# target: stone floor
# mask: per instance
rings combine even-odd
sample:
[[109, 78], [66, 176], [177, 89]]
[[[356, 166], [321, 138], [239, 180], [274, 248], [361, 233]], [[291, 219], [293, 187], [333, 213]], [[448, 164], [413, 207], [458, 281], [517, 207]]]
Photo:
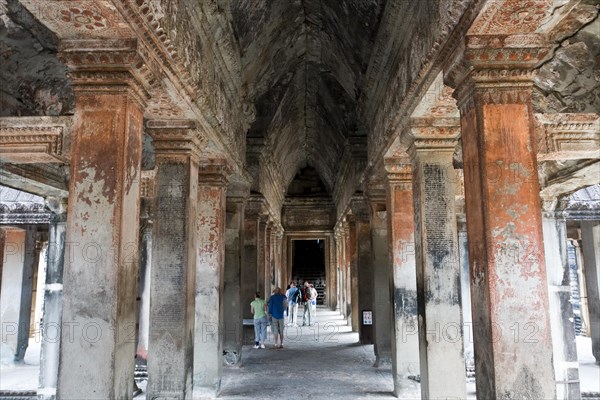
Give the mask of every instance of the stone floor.
[[[351, 332], [345, 321], [338, 313], [319, 308], [317, 314], [319, 323], [311, 327], [286, 327], [284, 349], [254, 349], [250, 346], [243, 346], [242, 367], [224, 367], [220, 399], [338, 399], [397, 399], [392, 395], [393, 385], [390, 368], [372, 368], [375, 359], [372, 345], [357, 345], [358, 335]], [[23, 367], [2, 367], [0, 375], [0, 390], [34, 390], [37, 386], [39, 343], [32, 342]], [[577, 337], [580, 357], [580, 373], [583, 392], [600, 392], [600, 367], [595, 364], [591, 352], [591, 342], [589, 338]], [[420, 398], [416, 382], [413, 388], [402, 395], [402, 399]], [[475, 399], [475, 387], [473, 382], [467, 382], [468, 399]], [[138, 400], [145, 399], [145, 392], [134, 399]], [[145, 390], [145, 381], [140, 386]], [[270, 336], [270, 348], [273, 343]]]

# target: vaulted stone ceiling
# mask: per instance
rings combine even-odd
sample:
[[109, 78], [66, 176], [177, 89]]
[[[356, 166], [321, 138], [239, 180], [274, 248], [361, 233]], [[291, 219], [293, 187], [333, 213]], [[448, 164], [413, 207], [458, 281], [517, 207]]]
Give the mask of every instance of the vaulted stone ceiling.
[[264, 138], [266, 152], [271, 151], [276, 161], [281, 167], [285, 186], [289, 185], [298, 170], [309, 165], [316, 169], [330, 193], [333, 187], [346, 140], [349, 136], [364, 135], [365, 131], [357, 119], [356, 104], [361, 92], [362, 77], [367, 68], [374, 38], [385, 0], [296, 0], [282, 1], [260, 0], [233, 0], [231, 4], [234, 30], [239, 42], [242, 59], [242, 81], [247, 91], [249, 99], [256, 106], [256, 118], [248, 133], [248, 137]]

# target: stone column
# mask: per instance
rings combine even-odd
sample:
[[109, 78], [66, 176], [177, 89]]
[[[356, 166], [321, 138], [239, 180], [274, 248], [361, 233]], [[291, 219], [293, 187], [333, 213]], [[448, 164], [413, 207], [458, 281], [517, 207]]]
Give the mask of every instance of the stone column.
[[346, 239], [344, 233], [343, 224], [342, 222], [338, 228], [338, 236], [340, 256], [340, 260], [338, 264], [339, 272], [339, 277], [340, 309], [341, 314], [347, 319], [346, 289]]
[[28, 346], [30, 327], [30, 316], [32, 300], [33, 279], [35, 268], [36, 236], [36, 229], [33, 225], [23, 229], [17, 228], [3, 228], [5, 240], [0, 299], [0, 318], [2, 323], [1, 360], [2, 364], [10, 365], [23, 363], [26, 350]]
[[245, 208], [243, 234], [242, 279], [241, 277], [242, 296], [241, 305], [243, 318], [248, 319], [253, 319], [250, 309], [250, 303], [255, 299], [255, 293], [258, 289], [258, 277], [257, 273], [258, 263], [258, 249], [260, 205], [254, 201], [249, 201]]
[[154, 213], [154, 230], [150, 290], [150, 318], [147, 395], [149, 399], [165, 397], [190, 398], [192, 386], [194, 315], [194, 292], [197, 243], [193, 221], [197, 219], [198, 163], [202, 144], [193, 121], [148, 121], [147, 130], [153, 139], [156, 161]]
[[[271, 266], [272, 246], [272, 234], [274, 222], [270, 219], [266, 225], [264, 241], [264, 269], [263, 274], [260, 278], [262, 281], [265, 288], [265, 299], [268, 299], [274, 286], [272, 286], [270, 278], [272, 265]], [[283, 289], [285, 290], [285, 286]]]
[[392, 296], [392, 316], [394, 321], [392, 331], [392, 374], [394, 381], [394, 392], [397, 397], [405, 390], [417, 390], [418, 386], [414, 380], [409, 380], [408, 376], [415, 376], [419, 374], [419, 349], [416, 270], [414, 244], [414, 215], [411, 165], [407, 162], [394, 161], [391, 165], [387, 166], [388, 174], [387, 199], [388, 229], [388, 248], [390, 268], [390, 280]]
[[242, 244], [244, 240], [243, 235], [244, 209], [245, 196], [238, 193], [231, 195], [229, 188], [226, 200], [225, 255], [223, 305], [224, 303], [224, 341], [223, 345], [224, 351], [224, 360], [227, 365], [239, 365], [241, 361], [243, 340], [243, 322], [241, 298], [241, 282], [243, 259]]
[[327, 240], [329, 252], [329, 258], [328, 262], [329, 274], [327, 282], [327, 303], [330, 310], [335, 311], [338, 304], [337, 301], [337, 261], [336, 246], [334, 236], [331, 234], [329, 234]]
[[230, 172], [225, 162], [216, 162], [200, 163], [199, 174], [197, 211], [196, 226], [196, 242], [199, 247], [196, 257], [195, 320], [193, 379], [193, 399], [198, 399], [217, 396], [220, 390], [223, 359], [223, 276], [225, 249], [225, 193], [227, 178]]
[[581, 221], [581, 230], [583, 257], [583, 265], [585, 277], [590, 327], [592, 342], [592, 352], [598, 365], [600, 365], [600, 275], [599, 271], [600, 265], [600, 224], [596, 221]]
[[374, 308], [373, 312], [374, 344], [375, 355], [376, 355], [375, 367], [390, 366], [392, 362], [392, 345], [391, 341], [392, 323], [391, 325], [392, 311], [390, 306], [391, 300], [391, 296], [390, 269], [387, 232], [387, 213], [384, 193], [370, 194], [371, 216], [371, 226], [373, 261], [373, 302]]
[[[363, 325], [363, 310], [373, 311], [374, 305], [374, 288], [373, 259], [371, 233], [371, 228], [369, 218], [369, 211], [367, 201], [363, 199], [352, 201], [352, 212], [356, 219], [357, 265], [359, 280], [359, 334], [359, 342], [362, 344], [373, 344], [372, 330], [372, 326], [360, 329]], [[371, 331], [371, 335], [365, 335], [365, 331]]]
[[410, 151], [413, 162], [414, 220], [415, 228], [415, 255], [417, 275], [417, 294], [418, 298], [421, 392], [423, 398], [433, 399], [450, 397], [466, 398], [466, 380], [463, 350], [463, 339], [459, 256], [455, 207], [455, 176], [452, 161], [456, 140], [460, 132], [456, 121], [418, 120], [413, 119], [411, 130], [414, 138]]
[[343, 311], [341, 293], [341, 284], [342, 280], [341, 273], [342, 275], [341, 266], [341, 239], [338, 228], [334, 226], [334, 242], [336, 254], [336, 263], [335, 267], [336, 271], [336, 299], [340, 307], [339, 311], [343, 316]]
[[473, 308], [474, 340], [478, 398], [555, 398], [555, 391], [546, 271], [543, 250], [540, 196], [535, 148], [534, 117], [531, 102], [532, 75], [536, 66], [548, 51], [537, 35], [499, 36], [468, 36], [466, 50], [458, 52], [453, 68], [446, 72], [445, 79], [455, 90], [461, 115], [461, 123], [467, 227]]
[[[138, 295], [139, 301], [138, 330], [136, 356], [136, 362], [147, 363], [150, 328], [149, 330], [150, 320], [151, 285], [152, 267], [152, 252], [153, 240], [152, 236], [153, 228], [153, 219], [151, 216], [152, 211], [149, 203], [153, 200], [149, 198], [141, 198], [141, 205], [142, 209], [140, 217], [140, 266]], [[153, 186], [155, 185], [146, 182], [147, 185]]]
[[349, 215], [347, 218], [348, 226], [348, 238], [349, 258], [350, 266], [349, 271], [350, 291], [349, 295], [350, 303], [350, 309], [352, 332], [358, 332], [359, 328], [359, 285], [360, 283], [358, 273], [358, 258], [357, 243], [356, 222], [353, 215]]
[[268, 217], [265, 215], [260, 215], [258, 222], [258, 229], [257, 252], [257, 260], [258, 264], [257, 269], [257, 289], [262, 295], [264, 299], [268, 299], [271, 294], [269, 288], [265, 286], [265, 279], [264, 279], [266, 267], [266, 232], [268, 221]]
[[567, 234], [566, 221], [559, 211], [554, 210], [554, 201], [544, 202], [548, 207], [542, 213], [542, 221], [544, 248], [549, 292], [550, 320], [552, 330], [553, 356], [557, 395], [559, 399], [580, 399], [579, 368], [577, 354], [573, 308], [571, 302], [570, 274], [567, 250]]
[[282, 287], [287, 279], [286, 269], [283, 263], [283, 256], [282, 243], [284, 235], [282, 226], [277, 231], [275, 237], [275, 285]]
[[352, 307], [352, 277], [351, 273], [352, 265], [352, 248], [350, 240], [350, 225], [348, 215], [344, 224], [343, 225], [343, 236], [345, 253], [344, 274], [345, 277], [346, 309], [345, 313], [347, 321], [347, 325], [351, 326], [355, 323], [353, 322]]
[[53, 212], [49, 226], [49, 238], [47, 255], [45, 289], [44, 290], [43, 321], [41, 328], [42, 339], [40, 357], [39, 385], [37, 393], [40, 400], [55, 400], [58, 380], [58, 370], [60, 347], [63, 289], [63, 278], [67, 212], [65, 199], [46, 198], [46, 206]]
[[466, 222], [466, 218], [463, 207], [462, 213], [457, 211], [457, 222], [460, 266], [461, 274], [461, 297], [463, 324], [464, 347], [465, 367], [474, 368], [473, 324], [472, 315], [472, 308], [470, 288], [470, 277], [468, 251], [468, 246]]
[[69, 67], [76, 99], [76, 106], [71, 137], [71, 160], [66, 243], [68, 252], [65, 257], [62, 329], [59, 370], [58, 399], [80, 399], [83, 392], [98, 398], [128, 398], [133, 394], [138, 260], [140, 176], [143, 112], [146, 91], [135, 78], [131, 69], [140, 61], [134, 44], [127, 42], [118, 44], [119, 50], [104, 51], [105, 43], [86, 43], [86, 49], [74, 49], [65, 44], [61, 57]]

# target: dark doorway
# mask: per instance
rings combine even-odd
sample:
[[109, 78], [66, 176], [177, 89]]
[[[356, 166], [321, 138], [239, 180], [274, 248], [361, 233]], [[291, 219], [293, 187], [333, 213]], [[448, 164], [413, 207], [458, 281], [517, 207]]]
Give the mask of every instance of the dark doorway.
[[325, 260], [325, 240], [320, 239], [314, 240], [293, 240], [292, 279], [302, 286], [305, 281], [312, 283], [319, 294], [317, 304], [323, 304], [326, 285]]

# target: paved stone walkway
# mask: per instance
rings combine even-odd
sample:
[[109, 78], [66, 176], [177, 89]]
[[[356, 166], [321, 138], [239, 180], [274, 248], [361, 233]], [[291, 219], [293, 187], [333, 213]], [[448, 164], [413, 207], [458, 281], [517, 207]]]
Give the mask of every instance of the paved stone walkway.
[[[311, 327], [286, 327], [284, 349], [254, 349], [249, 345], [243, 347], [241, 367], [224, 367], [220, 400], [241, 399], [323, 399], [327, 400], [342, 399], [396, 399], [392, 394], [393, 387], [391, 368], [372, 368], [375, 359], [372, 345], [358, 345], [358, 333], [353, 333], [339, 314], [320, 307], [317, 311], [318, 324]], [[0, 390], [35, 390], [37, 386], [39, 366], [39, 344], [32, 339], [23, 365], [18, 367], [0, 367]], [[578, 351], [580, 355], [580, 373], [583, 392], [600, 392], [599, 368], [591, 354], [591, 338], [578, 337]], [[419, 399], [417, 383], [414, 388], [403, 393], [401, 399]], [[467, 399], [475, 399], [473, 382], [467, 382]], [[141, 393], [134, 400], [145, 400], [147, 394]], [[145, 380], [140, 386], [145, 389]], [[273, 347], [272, 336], [269, 343]]]
[[[286, 327], [283, 349], [254, 349], [250, 346], [244, 346], [242, 354], [242, 366], [238, 368], [225, 368], [222, 386], [221, 399], [363, 399], [367, 398], [380, 399], [396, 399], [392, 394], [393, 386], [391, 368], [372, 368], [375, 359], [372, 345], [364, 346], [358, 345], [358, 333], [352, 333], [346, 322], [338, 313], [319, 308], [317, 312], [318, 323], [310, 327]], [[271, 335], [269, 345], [273, 344]]]

